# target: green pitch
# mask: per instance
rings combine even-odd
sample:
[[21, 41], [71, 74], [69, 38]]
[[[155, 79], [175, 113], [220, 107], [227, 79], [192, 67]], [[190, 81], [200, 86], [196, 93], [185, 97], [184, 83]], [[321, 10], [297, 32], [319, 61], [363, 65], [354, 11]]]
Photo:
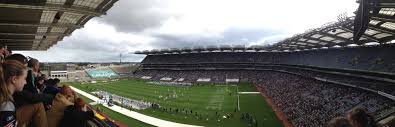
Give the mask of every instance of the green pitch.
[[[160, 104], [161, 108], [157, 109], [133, 110], [143, 114], [162, 119], [180, 123], [207, 126], [240, 127], [249, 126], [254, 126], [277, 127], [282, 125], [270, 108], [259, 94], [249, 95], [237, 95], [237, 89], [240, 92], [252, 92], [256, 91], [255, 87], [251, 84], [231, 85], [213, 85], [209, 84], [201, 85], [195, 85], [190, 87], [170, 86], [155, 85], [141, 80], [121, 80], [117, 81], [100, 82], [93, 84], [88, 84], [72, 83], [68, 84], [85, 91], [90, 92], [100, 90], [109, 92], [121, 96], [136, 100], [143, 100]], [[240, 101], [240, 112], [238, 109], [238, 97]], [[248, 112], [248, 119], [246, 116]]]

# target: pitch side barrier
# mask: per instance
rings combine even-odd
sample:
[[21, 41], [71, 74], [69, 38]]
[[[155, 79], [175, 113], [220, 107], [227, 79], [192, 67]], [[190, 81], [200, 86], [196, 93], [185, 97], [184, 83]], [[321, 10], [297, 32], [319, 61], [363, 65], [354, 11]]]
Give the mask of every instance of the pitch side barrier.
[[392, 100], [395, 100], [395, 96], [391, 95], [381, 91], [371, 89], [363, 87], [362, 87], [355, 85], [344, 83], [331, 80], [317, 77], [314, 77], [314, 79], [321, 81], [335, 84], [342, 85], [350, 87], [357, 88], [372, 92], [388, 98]]
[[303, 65], [299, 65], [283, 64], [275, 64], [273, 65], [278, 65], [294, 67], [307, 68], [320, 70], [325, 71], [329, 71], [345, 73], [350, 74], [361, 75], [375, 77], [380, 77], [395, 80], [395, 74], [393, 73], [383, 72], [371, 71], [355, 69], [337, 68], [330, 68], [318, 66]]

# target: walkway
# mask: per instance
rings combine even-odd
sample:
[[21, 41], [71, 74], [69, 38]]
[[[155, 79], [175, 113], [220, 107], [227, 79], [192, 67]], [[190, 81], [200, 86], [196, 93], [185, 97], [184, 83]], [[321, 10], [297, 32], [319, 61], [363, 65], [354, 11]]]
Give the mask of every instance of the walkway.
[[[123, 108], [116, 105], [111, 106], [111, 107], [106, 104], [104, 104], [102, 105], [112, 110], [127, 116], [140, 121], [154, 126], [163, 127], [199, 127], [201, 126], [192, 125], [177, 123], [169, 121], [163, 120], [149, 116]], [[100, 101], [100, 99], [90, 94], [80, 90], [74, 87], [70, 86], [74, 91], [96, 102]]]

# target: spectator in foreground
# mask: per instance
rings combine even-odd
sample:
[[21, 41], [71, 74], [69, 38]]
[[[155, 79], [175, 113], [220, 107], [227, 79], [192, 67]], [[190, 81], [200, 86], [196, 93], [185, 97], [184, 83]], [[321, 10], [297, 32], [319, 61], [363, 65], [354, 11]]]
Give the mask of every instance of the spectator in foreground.
[[88, 111], [86, 103], [80, 98], [77, 98], [74, 104], [75, 105], [68, 106], [64, 112], [64, 116], [61, 123], [59, 127], [87, 127], [87, 121], [90, 119], [94, 118], [94, 114], [96, 114], [92, 111]]
[[38, 72], [39, 70], [39, 61], [37, 59], [31, 58], [28, 62], [28, 75], [26, 79], [27, 80], [27, 84], [25, 85], [24, 89], [33, 93], [39, 93], [37, 89], [37, 87], [35, 83], [35, 78], [37, 78], [39, 74]]
[[5, 58], [11, 55], [12, 53], [12, 51], [8, 48], [6, 48], [3, 53], [3, 54]]
[[4, 54], [6, 49], [4, 45], [2, 44], [0, 44], [0, 62], [2, 62], [6, 59], [5, 58]]
[[48, 123], [49, 127], [58, 127], [59, 125], [59, 123], [63, 117], [66, 107], [74, 104], [74, 100], [75, 94], [69, 86], [65, 85], [63, 85], [59, 93], [57, 94], [56, 95], [53, 101], [52, 106], [47, 112], [48, 119]]
[[347, 117], [350, 122], [352, 126], [353, 127], [377, 127], [376, 122], [375, 124], [374, 118], [370, 115], [363, 109], [359, 108], [355, 108], [347, 114]]
[[5, 58], [5, 60], [14, 60], [18, 61], [23, 64], [23, 65], [27, 67], [28, 65], [28, 60], [24, 55], [20, 54], [13, 54]]
[[352, 127], [350, 123], [347, 119], [348, 118], [342, 117], [337, 117], [333, 119], [329, 122], [328, 127]]
[[47, 84], [49, 80], [49, 76], [45, 74], [40, 75], [43, 77], [44, 77], [44, 84], [46, 85]]
[[33, 122], [35, 126], [40, 127], [48, 127], [47, 118], [45, 112], [44, 107], [42, 103], [33, 104], [20, 106], [21, 107], [16, 107], [14, 103], [14, 98], [12, 95], [19, 91], [22, 91], [26, 82], [27, 73], [27, 69], [24, 65], [17, 61], [13, 60], [6, 60], [1, 66], [2, 73], [0, 73], [0, 79], [5, 79], [0, 82], [0, 87], [1, 91], [0, 96], [0, 105], [1, 103], [0, 110], [1, 111], [0, 118], [1, 118], [0, 122], [0, 126], [16, 127], [18, 122], [18, 126], [27, 126], [31, 122]]
[[39, 76], [39, 78], [38, 76], [35, 82], [37, 88], [39, 92], [39, 93], [43, 93], [43, 91], [45, 88], [44, 81], [44, 77], [43, 76]]
[[[53, 96], [48, 94], [39, 94], [37, 90], [37, 88], [31, 88], [34, 90], [28, 90], [25, 85], [23, 91], [17, 92], [13, 95], [15, 99], [16, 106], [18, 107], [22, 105], [29, 104], [33, 104], [42, 102], [45, 104], [51, 103], [53, 98]], [[20, 54], [13, 54], [4, 59], [7, 61], [11, 60], [15, 60], [21, 63], [26, 67], [28, 66], [28, 61], [26, 57], [24, 55]], [[37, 91], [37, 93], [33, 92], [36, 91]]]

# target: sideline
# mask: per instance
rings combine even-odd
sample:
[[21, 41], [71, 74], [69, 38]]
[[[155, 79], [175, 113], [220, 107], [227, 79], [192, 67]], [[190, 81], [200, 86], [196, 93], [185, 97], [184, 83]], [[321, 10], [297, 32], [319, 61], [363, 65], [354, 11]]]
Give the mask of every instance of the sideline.
[[265, 88], [264, 88], [258, 84], [255, 84], [255, 86], [257, 89], [257, 90], [262, 92], [261, 94], [264, 99], [265, 99], [268, 104], [272, 109], [276, 115], [278, 119], [282, 122], [285, 127], [294, 127], [292, 123], [288, 120], [287, 116], [276, 106], [276, 103], [275, 105], [273, 101], [267, 94]]
[[[131, 111], [129, 110], [116, 105], [111, 106], [111, 107], [106, 104], [104, 104], [102, 105], [112, 110], [127, 116], [140, 121], [154, 126], [163, 127], [203, 127], [201, 126], [192, 125], [177, 123], [160, 119], [145, 115], [137, 112]], [[74, 91], [96, 102], [100, 101], [100, 99], [90, 94], [76, 88], [72, 86], [70, 86]]]
[[238, 92], [238, 94], [260, 94], [260, 92]]

